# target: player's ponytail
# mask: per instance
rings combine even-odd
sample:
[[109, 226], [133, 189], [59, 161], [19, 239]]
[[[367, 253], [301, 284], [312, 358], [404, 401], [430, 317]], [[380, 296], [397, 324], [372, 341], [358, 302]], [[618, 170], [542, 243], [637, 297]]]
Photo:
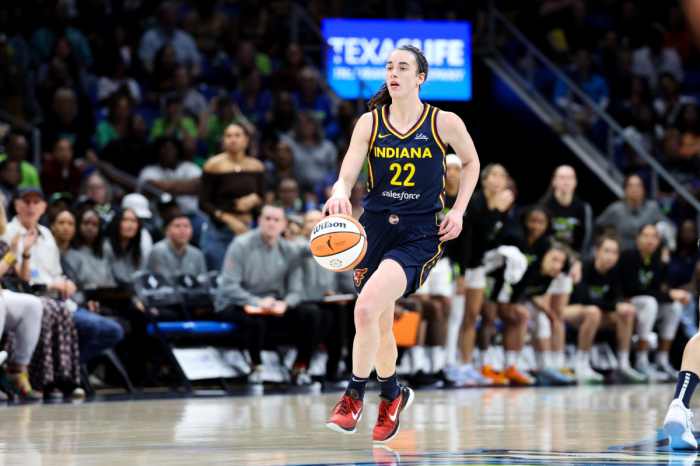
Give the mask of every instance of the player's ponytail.
[[369, 111], [373, 110], [381, 105], [389, 104], [391, 101], [391, 99], [386, 83], [383, 83], [377, 92], [371, 98], [368, 103]]
[[[428, 73], [428, 63], [426, 58], [420, 49], [412, 45], [403, 45], [396, 50], [402, 50], [410, 52], [414, 55], [417, 65], [417, 74], [424, 73], [424, 83], [427, 79]], [[368, 103], [369, 110], [372, 110], [381, 105], [389, 104], [391, 101], [391, 97], [387, 88], [386, 83], [383, 83], [377, 92], [371, 98]]]

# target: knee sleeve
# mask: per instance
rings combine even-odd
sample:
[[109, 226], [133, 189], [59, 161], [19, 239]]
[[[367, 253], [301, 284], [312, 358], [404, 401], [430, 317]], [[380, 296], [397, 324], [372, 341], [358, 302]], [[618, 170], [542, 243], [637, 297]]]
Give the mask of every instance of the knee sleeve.
[[683, 308], [680, 302], [673, 302], [671, 303], [666, 303], [660, 306], [659, 312], [661, 321], [660, 331], [659, 333], [662, 340], [674, 340], [680, 322]]
[[538, 311], [535, 320], [535, 335], [537, 339], [547, 339], [551, 337], [551, 321], [544, 312]]
[[658, 312], [658, 303], [654, 297], [648, 296], [637, 296], [632, 298], [631, 302], [635, 306], [637, 317], [636, 331], [640, 339], [647, 340], [651, 338], [651, 335]]

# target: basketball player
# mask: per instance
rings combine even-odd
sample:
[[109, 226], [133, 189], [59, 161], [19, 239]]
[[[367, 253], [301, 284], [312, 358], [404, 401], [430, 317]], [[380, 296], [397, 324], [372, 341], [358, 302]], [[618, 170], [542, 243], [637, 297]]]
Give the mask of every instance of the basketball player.
[[[455, 114], [442, 111], [420, 100], [418, 91], [428, 76], [428, 63], [420, 49], [407, 45], [394, 50], [387, 59], [385, 82], [369, 103], [370, 112], [363, 114], [358, 121], [331, 196], [324, 206], [324, 213], [351, 215], [350, 192], [367, 157], [368, 165], [368, 192], [364, 200], [364, 212], [360, 219], [367, 233], [368, 247], [366, 255], [354, 270], [354, 278], [359, 294], [354, 310], [356, 329], [353, 350], [353, 374], [346, 391], [334, 409], [326, 427], [342, 433], [354, 433], [363, 410], [364, 391], [372, 368], [376, 369], [381, 391], [381, 400], [373, 436], [375, 442], [387, 442], [395, 437], [399, 429], [399, 416], [412, 402], [415, 393], [409, 388], [398, 384], [396, 373], [397, 348], [392, 331], [395, 301], [412, 293], [422, 285], [431, 269], [442, 255], [445, 242], [458, 236], [462, 228], [462, 219], [479, 174], [479, 161], [473, 142], [462, 120]], [[461, 160], [462, 168], [459, 191], [454, 206], [439, 223], [437, 217], [445, 203], [445, 153], [450, 145]]]

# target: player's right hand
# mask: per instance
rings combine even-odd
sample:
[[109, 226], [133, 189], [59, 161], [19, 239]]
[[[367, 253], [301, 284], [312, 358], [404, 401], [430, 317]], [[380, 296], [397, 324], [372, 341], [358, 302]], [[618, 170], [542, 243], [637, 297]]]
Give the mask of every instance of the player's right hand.
[[350, 202], [348, 197], [342, 196], [331, 196], [326, 202], [323, 208], [323, 212], [324, 216], [326, 215], [343, 214], [348, 216], [352, 215], [352, 206]]

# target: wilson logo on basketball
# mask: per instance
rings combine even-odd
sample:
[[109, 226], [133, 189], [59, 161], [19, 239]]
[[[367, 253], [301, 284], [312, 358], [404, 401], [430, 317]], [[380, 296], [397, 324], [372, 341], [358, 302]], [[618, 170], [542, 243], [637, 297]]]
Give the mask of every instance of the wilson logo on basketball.
[[330, 228], [346, 228], [346, 223], [342, 222], [322, 222], [317, 225], [317, 226], [313, 228], [312, 233], [314, 235], [323, 230]]

